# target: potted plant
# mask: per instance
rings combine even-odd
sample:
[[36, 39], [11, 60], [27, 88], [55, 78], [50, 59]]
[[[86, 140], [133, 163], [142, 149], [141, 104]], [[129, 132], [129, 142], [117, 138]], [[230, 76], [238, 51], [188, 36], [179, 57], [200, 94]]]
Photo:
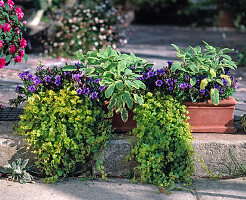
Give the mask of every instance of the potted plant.
[[7, 1], [0, 1], [0, 68], [4, 68], [3, 67], [8, 65], [13, 58], [16, 64], [17, 63], [21, 62], [23, 57], [27, 60], [27, 56], [24, 51], [25, 47], [27, 46], [27, 42], [26, 41], [23, 37], [22, 35], [23, 23], [26, 23], [21, 21], [24, 16], [24, 13], [23, 13], [21, 8], [17, 7], [14, 7], [14, 2], [11, 0]]
[[231, 51], [230, 49], [226, 48], [222, 49], [216, 48], [204, 42], [205, 46], [204, 53], [199, 45], [196, 48], [190, 47], [183, 51], [175, 45], [173, 45], [177, 51], [177, 55], [181, 60], [181, 62], [174, 62], [176, 63], [169, 62], [168, 67], [154, 71], [151, 68], [144, 73], [141, 78], [150, 90], [155, 90], [157, 89], [161, 91], [163, 95], [169, 94], [178, 99], [186, 105], [189, 112], [190, 119], [189, 122], [192, 128], [193, 132], [209, 132], [232, 133], [237, 132], [233, 125], [234, 109], [236, 102], [232, 97], [232, 94], [235, 93], [237, 86], [236, 80], [231, 76], [229, 70], [233, 70], [237, 67], [236, 64], [227, 53]]
[[[144, 83], [139, 79], [141, 73], [145, 70], [154, 64], [149, 64], [144, 60], [137, 57], [132, 53], [130, 55], [124, 54], [112, 49], [111, 47], [107, 47], [106, 50], [94, 51], [90, 51], [84, 55], [80, 52], [77, 52], [77, 56], [81, 63], [80, 66], [81, 75], [85, 74], [89, 77], [98, 80], [101, 87], [105, 87], [105, 94], [106, 102], [109, 113], [113, 116], [112, 123], [113, 127], [119, 132], [126, 132], [130, 130], [136, 126], [136, 124], [133, 120], [133, 114], [130, 110], [134, 107], [134, 103], [142, 105], [143, 99], [139, 94], [138, 90], [143, 90], [146, 88]], [[63, 71], [71, 71], [76, 70], [76, 67], [72, 65], [67, 65], [62, 68]], [[121, 118], [120, 120], [120, 116], [116, 114], [120, 114]], [[128, 120], [129, 116], [130, 116], [130, 120]], [[130, 115], [128, 115], [129, 111]]]

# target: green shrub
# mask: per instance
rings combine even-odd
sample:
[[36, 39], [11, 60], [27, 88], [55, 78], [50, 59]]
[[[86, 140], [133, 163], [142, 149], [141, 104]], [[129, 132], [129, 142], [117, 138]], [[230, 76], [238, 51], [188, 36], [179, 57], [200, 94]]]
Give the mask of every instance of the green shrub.
[[52, 56], [73, 57], [75, 56], [76, 51], [80, 50], [84, 53], [90, 50], [97, 50], [105, 47], [109, 45], [115, 48], [118, 44], [126, 42], [125, 37], [120, 32], [119, 24], [123, 22], [120, 16], [115, 8], [108, 3], [102, 3], [98, 5], [92, 3], [87, 5], [85, 4], [79, 4], [74, 6], [70, 8], [63, 8], [54, 12], [49, 16], [56, 25], [50, 27], [45, 35], [45, 36], [43, 41], [46, 53]]
[[141, 106], [137, 106], [134, 110], [136, 115], [137, 127], [133, 131], [136, 141], [131, 153], [130, 159], [135, 158], [139, 164], [136, 169], [140, 174], [140, 181], [146, 183], [151, 183], [168, 190], [172, 188], [175, 182], [183, 182], [190, 183], [190, 176], [193, 171], [193, 147], [190, 145], [192, 138], [189, 125], [187, 122], [187, 118], [185, 114], [187, 112], [184, 106], [170, 96], [164, 97], [160, 95], [160, 93], [153, 94], [149, 92], [145, 97], [145, 103]]
[[69, 87], [66, 87], [57, 92], [51, 90], [37, 94], [33, 94], [33, 96], [29, 97], [27, 103], [24, 108], [24, 112], [19, 123], [19, 133], [24, 136], [36, 156], [36, 164], [41, 173], [45, 174], [47, 182], [55, 182], [73, 172], [77, 165], [83, 165], [92, 158], [93, 154], [97, 152], [105, 146], [111, 132], [111, 127], [108, 120], [105, 119], [105, 112], [99, 107], [94, 104], [87, 98], [81, 99], [77, 94], [77, 92]]

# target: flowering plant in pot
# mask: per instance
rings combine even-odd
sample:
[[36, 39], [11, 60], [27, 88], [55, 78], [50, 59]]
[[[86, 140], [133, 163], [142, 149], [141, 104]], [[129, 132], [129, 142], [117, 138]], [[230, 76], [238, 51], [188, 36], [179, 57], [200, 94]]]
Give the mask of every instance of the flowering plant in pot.
[[[183, 51], [175, 45], [173, 45], [176, 49], [178, 51], [177, 56], [181, 58], [181, 62], [174, 62], [176, 63], [169, 62], [167, 67], [155, 71], [150, 69], [143, 73], [141, 78], [150, 90], [159, 90], [163, 95], [170, 94], [188, 106], [188, 109], [191, 117], [193, 110], [189, 109], [194, 102], [197, 107], [205, 106], [206, 105], [214, 110], [219, 105], [226, 107], [228, 111], [233, 111], [236, 103], [234, 99], [231, 97], [236, 90], [237, 86], [237, 82], [231, 74], [230, 76], [230, 69], [234, 70], [236, 68], [236, 64], [227, 53], [231, 51], [231, 50], [227, 48], [221, 49], [213, 47], [206, 43], [205, 44], [204, 54], [199, 46], [194, 48], [190, 47]], [[194, 131], [215, 132], [235, 132], [233, 125], [233, 112], [226, 114], [224, 110], [222, 116], [230, 117], [230, 120], [226, 119], [222, 120], [218, 114], [214, 119], [212, 116], [212, 120], [217, 121], [226, 122], [226, 127], [216, 128], [217, 125], [213, 124], [210, 130], [206, 129], [202, 130], [193, 128]], [[202, 110], [198, 110], [200, 117], [192, 117], [205, 125], [199, 125], [202, 126], [207, 126], [208, 118], [204, 120], [200, 118], [208, 112], [203, 113]], [[190, 118], [191, 126], [196, 127], [192, 123]], [[229, 100], [229, 104], [224, 105], [225, 101], [227, 104]]]
[[0, 3], [0, 68], [4, 68], [3, 67], [8, 65], [13, 58], [16, 64], [22, 61], [23, 57], [27, 60], [27, 55], [26, 55], [24, 50], [27, 45], [27, 43], [25, 39], [24, 39], [22, 35], [23, 23], [26, 23], [21, 21], [24, 16], [24, 13], [23, 13], [21, 8], [17, 7], [15, 9], [14, 4], [15, 3], [11, 0], [5, 1], [1, 0]]
[[[98, 52], [94, 51], [90, 51], [84, 55], [80, 52], [77, 52], [77, 56], [81, 63], [80, 65], [80, 71], [82, 71], [82, 76], [85, 74], [91, 78], [99, 80], [99, 84], [105, 88], [105, 97], [109, 103], [107, 107], [111, 114], [115, 111], [117, 115], [120, 113], [123, 121], [126, 122], [128, 119], [128, 113], [127, 108], [131, 110], [133, 108], [134, 102], [141, 105], [143, 102], [143, 98], [139, 94], [138, 90], [145, 89], [145, 85], [139, 78], [144, 71], [151, 66], [153, 66], [152, 64], [148, 64], [145, 60], [137, 57], [132, 53], [130, 55], [124, 54], [112, 49], [111, 47], [107, 47], [106, 50], [101, 50]], [[68, 65], [63, 67], [63, 71], [72, 71], [77, 69], [72, 65]]]

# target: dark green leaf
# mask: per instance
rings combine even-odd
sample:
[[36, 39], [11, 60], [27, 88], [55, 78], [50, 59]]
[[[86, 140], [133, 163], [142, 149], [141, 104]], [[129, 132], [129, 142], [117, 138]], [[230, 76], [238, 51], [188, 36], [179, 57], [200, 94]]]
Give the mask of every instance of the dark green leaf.
[[123, 90], [124, 86], [123, 82], [121, 80], [117, 80], [119, 81], [116, 81], [115, 86], [116, 84], [117, 89], [122, 90]]
[[113, 94], [115, 85], [114, 84], [110, 84], [112, 85], [108, 85], [110, 86], [106, 89], [105, 94], [106, 98], [108, 98]]
[[127, 105], [129, 109], [132, 109], [133, 104], [133, 100], [130, 93], [127, 91], [126, 91], [123, 96], [123, 98]]
[[145, 85], [142, 81], [138, 80], [133, 81], [138, 85], [139, 85], [140, 88], [145, 89], [146, 89], [146, 86]]
[[76, 54], [77, 58], [83, 63], [85, 62], [85, 58], [83, 54], [79, 51], [77, 51]]
[[143, 98], [139, 96], [136, 94], [134, 94], [134, 98], [136, 102], [138, 102], [141, 106], [144, 102]]
[[193, 77], [191, 78], [190, 79], [190, 83], [193, 87], [196, 83], [196, 79], [197, 78]]
[[125, 107], [122, 109], [121, 116], [122, 119], [125, 123], [128, 119], [128, 113]]
[[180, 68], [181, 64], [180, 62], [174, 62], [171, 67], [171, 70], [174, 72], [178, 69]]

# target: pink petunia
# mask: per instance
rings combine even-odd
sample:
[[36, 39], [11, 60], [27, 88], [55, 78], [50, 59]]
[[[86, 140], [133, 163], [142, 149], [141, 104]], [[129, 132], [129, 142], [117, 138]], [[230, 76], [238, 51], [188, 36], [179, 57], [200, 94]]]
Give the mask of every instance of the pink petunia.
[[20, 48], [25, 48], [27, 45], [27, 43], [25, 39], [23, 38], [22, 37], [20, 44]]
[[25, 21], [23, 21], [24, 26], [27, 22]]
[[0, 48], [4, 47], [3, 46], [3, 41], [1, 39], [0, 44]]
[[2, 7], [6, 7], [4, 5], [4, 1], [2, 0], [0, 2], [0, 6]]
[[9, 50], [11, 54], [15, 52], [15, 45], [12, 45]]
[[21, 56], [18, 55], [18, 56], [14, 58], [15, 63], [20, 63], [22, 60]]
[[14, 2], [12, 0], [8, 0], [7, 3], [9, 5], [10, 9], [12, 9], [14, 5]]
[[4, 31], [5, 33], [10, 31], [11, 29], [11, 25], [7, 23], [5, 23], [4, 26]]
[[4, 58], [0, 58], [0, 68], [3, 68], [4, 67], [6, 62]]
[[16, 14], [17, 15], [19, 20], [21, 20], [24, 16], [24, 14], [21, 8], [17, 7], [15, 8]]
[[19, 51], [19, 55], [20, 57], [24, 57], [24, 50], [20, 49]]

